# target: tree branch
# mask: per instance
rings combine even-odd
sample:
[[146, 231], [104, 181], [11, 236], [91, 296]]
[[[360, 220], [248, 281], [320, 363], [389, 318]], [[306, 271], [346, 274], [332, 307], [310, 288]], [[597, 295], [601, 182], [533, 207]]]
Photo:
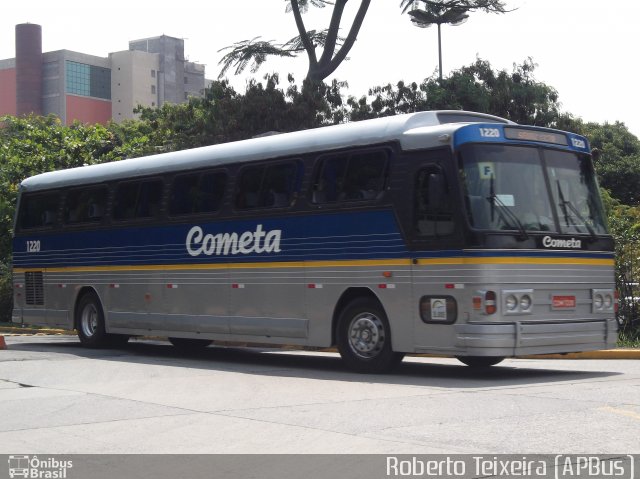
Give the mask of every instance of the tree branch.
[[320, 68], [317, 73], [322, 79], [326, 78], [333, 73], [345, 58], [353, 46], [356, 40], [370, 4], [372, 0], [362, 0], [359, 8], [352, 25], [343, 45], [327, 65]]
[[309, 62], [310, 64], [309, 69], [317, 65], [317, 58], [314, 45], [308, 35], [301, 15], [300, 8], [297, 0], [291, 0], [291, 6], [300, 38], [309, 58]]
[[337, 0], [332, 15], [328, 31], [327, 39], [325, 44], [324, 51], [319, 61], [319, 66], [322, 67], [326, 66], [331, 60], [335, 52], [337, 39], [341, 20], [347, 0]]

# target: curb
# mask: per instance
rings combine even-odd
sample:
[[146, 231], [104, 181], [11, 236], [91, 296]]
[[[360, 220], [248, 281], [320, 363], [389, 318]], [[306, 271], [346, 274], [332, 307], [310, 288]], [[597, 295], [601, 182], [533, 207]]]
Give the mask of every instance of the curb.
[[[626, 359], [640, 359], [640, 349], [635, 349], [622, 348], [618, 349], [602, 350], [582, 352], [559, 354], [529, 355], [515, 357], [518, 359]], [[43, 328], [38, 329], [7, 326], [0, 326], [0, 333], [8, 333], [16, 335], [63, 335], [76, 336], [76, 332], [68, 330]], [[427, 354], [414, 354], [411, 356], [424, 357], [450, 357], [446, 356]], [[299, 349], [310, 350], [334, 351], [333, 348], [324, 349], [299, 347]], [[291, 346], [281, 346], [280, 349], [291, 349]], [[268, 346], [278, 348], [274, 344]]]
[[7, 333], [17, 335], [35, 335], [39, 334], [54, 335], [75, 335], [77, 334], [73, 331], [64, 330], [60, 329], [40, 328], [28, 328], [5, 326], [0, 326], [0, 333]]
[[521, 359], [640, 359], [640, 349], [627, 349], [619, 348], [621, 349], [600, 350], [584, 352], [560, 354], [535, 355], [519, 356], [517, 357]]

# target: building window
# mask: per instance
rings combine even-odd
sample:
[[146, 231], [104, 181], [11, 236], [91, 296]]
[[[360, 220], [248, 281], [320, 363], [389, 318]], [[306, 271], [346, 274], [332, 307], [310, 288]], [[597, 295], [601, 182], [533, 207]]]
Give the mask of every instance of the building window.
[[188, 77], [185, 76], [184, 79], [184, 84], [188, 84]]
[[151, 71], [151, 76], [152, 78], [156, 78], [156, 72], [153, 68]]
[[89, 65], [71, 61], [66, 61], [66, 92], [77, 95], [93, 97], [105, 99], [111, 99], [111, 69]]
[[151, 92], [152, 94], [156, 94], [156, 87], [157, 86], [153, 85], [151, 87]]

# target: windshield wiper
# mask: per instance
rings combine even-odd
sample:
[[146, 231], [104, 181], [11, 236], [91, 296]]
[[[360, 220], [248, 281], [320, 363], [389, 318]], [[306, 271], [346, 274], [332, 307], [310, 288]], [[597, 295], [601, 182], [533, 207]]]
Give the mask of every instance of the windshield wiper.
[[568, 213], [567, 208], [573, 213], [578, 220], [582, 221], [582, 225], [584, 225], [593, 239], [597, 239], [597, 235], [594, 229], [586, 220], [571, 201], [565, 199], [559, 180], [556, 180], [558, 193], [560, 201], [559, 207], [561, 207], [565, 220], [566, 226], [568, 227], [572, 225], [579, 230], [580, 225], [574, 220], [573, 216]]
[[498, 213], [508, 227], [513, 227], [515, 225], [520, 234], [516, 239], [523, 240], [527, 240], [529, 237], [524, 226], [517, 216], [509, 209], [495, 193], [494, 184], [494, 177], [491, 175], [490, 184], [490, 195], [486, 198], [491, 205], [491, 220], [493, 223], [494, 217], [494, 211], [496, 204], [498, 207]]

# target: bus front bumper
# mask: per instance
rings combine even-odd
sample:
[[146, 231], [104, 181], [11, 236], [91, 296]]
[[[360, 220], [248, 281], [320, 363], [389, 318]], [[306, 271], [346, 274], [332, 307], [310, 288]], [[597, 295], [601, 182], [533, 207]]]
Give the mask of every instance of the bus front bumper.
[[473, 323], [459, 324], [455, 325], [456, 335], [456, 349], [460, 351], [462, 355], [475, 356], [503, 356], [508, 357], [535, 354], [565, 353], [604, 349], [608, 349], [616, 346], [618, 326], [614, 318], [593, 320], [576, 320], [568, 321], [564, 320], [537, 322]]

